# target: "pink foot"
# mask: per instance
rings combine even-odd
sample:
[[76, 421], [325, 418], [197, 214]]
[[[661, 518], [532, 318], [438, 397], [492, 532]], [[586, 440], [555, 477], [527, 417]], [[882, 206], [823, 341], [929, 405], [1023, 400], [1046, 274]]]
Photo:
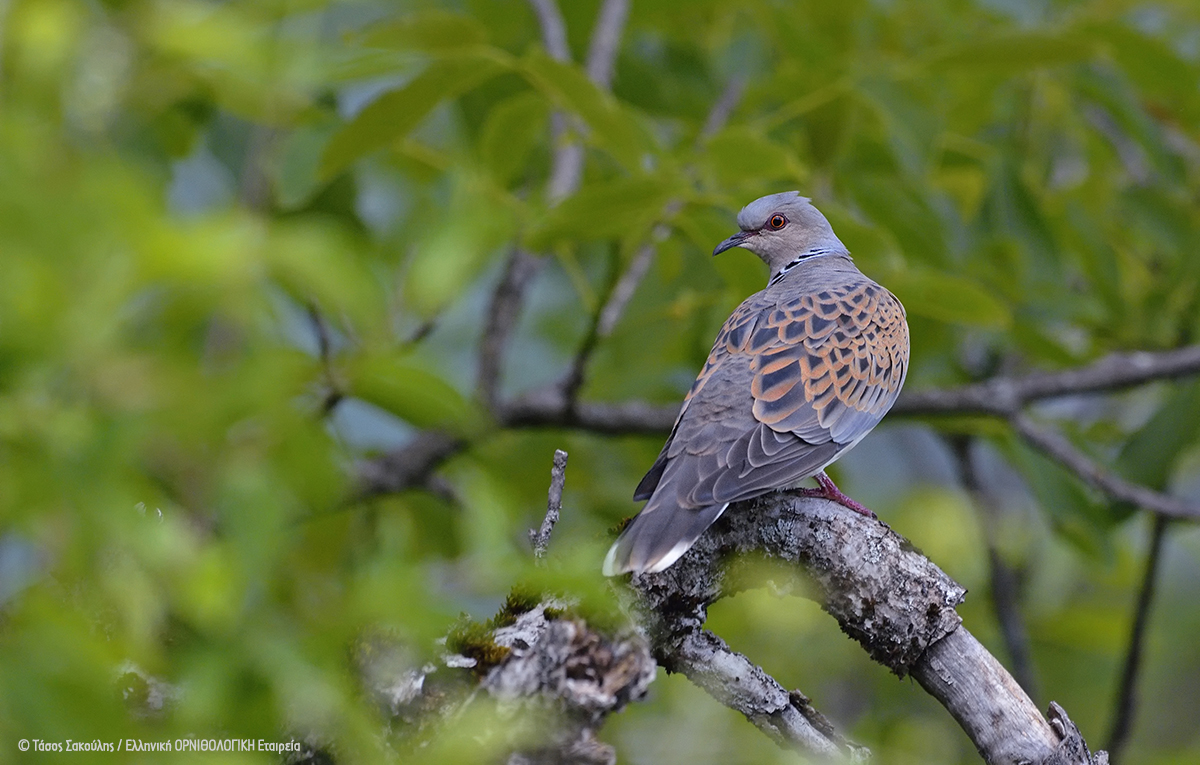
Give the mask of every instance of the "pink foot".
[[878, 517], [872, 511], [843, 493], [827, 475], [823, 470], [813, 477], [821, 487], [816, 489], [800, 489], [799, 491], [805, 496], [822, 498], [836, 502], [854, 511], [871, 518]]

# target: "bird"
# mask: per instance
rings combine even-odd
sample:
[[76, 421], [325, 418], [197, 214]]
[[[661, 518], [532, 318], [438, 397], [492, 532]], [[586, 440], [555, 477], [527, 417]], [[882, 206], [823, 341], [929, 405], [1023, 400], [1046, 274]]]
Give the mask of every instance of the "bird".
[[633, 499], [647, 501], [610, 548], [602, 566], [604, 575], [659, 573], [675, 563], [731, 504], [816, 479], [819, 488], [801, 490], [805, 495], [824, 497], [873, 518], [873, 512], [844, 494], [825, 473], [825, 468], [852, 448], [877, 425], [894, 403], [907, 376], [910, 348], [905, 308], [893, 294], [860, 272], [825, 216], [796, 190], [764, 196], [743, 207], [736, 218], [740, 230], [714, 247], [713, 256], [738, 246], [757, 254], [771, 270], [766, 288], [743, 301], [724, 323], [657, 459], [636, 488]]

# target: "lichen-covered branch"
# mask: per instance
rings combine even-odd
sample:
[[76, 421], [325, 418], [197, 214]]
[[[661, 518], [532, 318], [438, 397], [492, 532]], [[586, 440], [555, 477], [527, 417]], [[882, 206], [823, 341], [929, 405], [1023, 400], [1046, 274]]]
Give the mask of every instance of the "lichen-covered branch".
[[[666, 666], [694, 667], [729, 661], [709, 640], [707, 657], [701, 629], [709, 604], [744, 584], [735, 574], [741, 555], [756, 554], [799, 566], [812, 581], [816, 597], [845, 633], [860, 643], [870, 656], [900, 676], [911, 675], [953, 715], [990, 765], [1049, 762], [1097, 765], [1103, 760], [1066, 751], [1075, 744], [1044, 718], [1012, 677], [963, 626], [955, 609], [966, 591], [882, 522], [851, 512], [829, 501], [780, 493], [735, 505], [674, 566], [659, 574], [633, 576], [631, 584], [639, 595], [657, 657]], [[718, 699], [725, 693], [737, 699], [738, 708], [777, 703], [778, 690], [749, 672], [737, 674], [735, 690], [718, 683]]]
[[556, 449], [553, 458], [550, 487], [548, 493], [547, 511], [539, 529], [530, 529], [529, 535], [535, 556], [540, 559], [544, 557], [549, 544], [551, 534], [559, 519], [562, 507], [562, 499], [565, 486], [565, 476], [568, 458], [568, 452]]
[[404, 762], [406, 751], [419, 749], [440, 737], [464, 736], [456, 723], [470, 707], [486, 712], [472, 717], [470, 736], [485, 760], [518, 765], [550, 764], [613, 765], [616, 753], [594, 735], [608, 715], [645, 696], [657, 668], [645, 639], [631, 630], [613, 636], [563, 612], [565, 604], [549, 598], [536, 603], [514, 593], [495, 617], [484, 624], [460, 623], [446, 639], [447, 651], [438, 662], [415, 666], [405, 646], [393, 640], [377, 638], [364, 641], [356, 655], [359, 674], [374, 701], [390, 722], [390, 743]]

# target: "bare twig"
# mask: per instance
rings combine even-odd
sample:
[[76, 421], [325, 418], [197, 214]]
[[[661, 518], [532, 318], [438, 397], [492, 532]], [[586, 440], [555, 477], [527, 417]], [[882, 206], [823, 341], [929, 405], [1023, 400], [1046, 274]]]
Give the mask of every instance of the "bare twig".
[[1141, 145], [1123, 130], [1118, 121], [1108, 110], [1098, 104], [1092, 103], [1084, 106], [1082, 113], [1084, 117], [1112, 146], [1133, 183], [1139, 186], [1146, 186], [1154, 180], [1154, 174], [1149, 158]]
[[975, 439], [967, 436], [952, 436], [949, 441], [957, 460], [963, 485], [980, 511], [981, 521], [989, 564], [990, 592], [1003, 639], [1011, 662], [1014, 675], [1024, 690], [1032, 697], [1037, 697], [1035, 674], [1028, 636], [1019, 603], [1021, 574], [1004, 559], [996, 543], [996, 521], [1000, 511], [991, 492], [985, 487], [976, 467], [972, 447]]
[[1137, 705], [1137, 684], [1144, 646], [1144, 639], [1155, 591], [1169, 520], [1162, 515], [1155, 515], [1144, 572], [1135, 607], [1128, 646], [1116, 699], [1114, 715], [1107, 748], [1113, 761], [1118, 761], [1132, 731]]
[[627, 268], [616, 283], [599, 315], [596, 331], [598, 339], [604, 339], [611, 335], [640, 282], [650, 268], [657, 246], [668, 234], [665, 226], [658, 226], [654, 233], [654, 241], [644, 244], [637, 252]]
[[[1114, 391], [1154, 381], [1200, 374], [1200, 344], [1172, 351], [1112, 354], [1082, 368], [1050, 373], [1035, 373], [1022, 377], [999, 377], [986, 382], [948, 388], [903, 393], [889, 414], [890, 418], [941, 415], [986, 415], [1007, 417], [1025, 404], [1042, 399], [1081, 393]], [[503, 407], [502, 420], [511, 426], [532, 427], [540, 426], [571, 427], [603, 433], [667, 433], [673, 425], [679, 404], [659, 405], [635, 401], [617, 404], [581, 403], [570, 412], [558, 391], [537, 391]]]
[[902, 394], [892, 411], [892, 415], [922, 416], [940, 414], [983, 414], [1005, 416], [1034, 401], [1073, 394], [1114, 391], [1154, 381], [1200, 374], [1200, 345], [1193, 345], [1171, 351], [1114, 353], [1082, 367], [1055, 372], [1040, 372], [1021, 377], [997, 377], [988, 381], [949, 389], [935, 389]]
[[569, 61], [571, 57], [568, 43], [566, 26], [556, 0], [529, 0], [534, 11], [537, 16], [542, 36], [542, 40], [548, 54], [553, 58], [559, 61]]
[[433, 470], [442, 462], [465, 448], [467, 444], [463, 439], [440, 431], [424, 431], [407, 445], [375, 459], [363, 461], [358, 470], [358, 486], [355, 499], [360, 500], [381, 494], [398, 492], [424, 485]]
[[332, 343], [328, 326], [315, 303], [310, 302], [307, 308], [308, 317], [317, 341], [318, 355], [322, 365], [322, 372], [325, 379], [326, 389], [322, 397], [321, 411], [324, 416], [330, 414], [344, 396], [336, 377], [332, 363]]
[[[653, 230], [651, 240], [640, 248], [626, 269], [613, 284], [600, 311], [595, 314], [588, 330], [561, 385], [566, 399], [572, 408], [575, 404], [577, 394], [585, 379], [587, 366], [599, 341], [610, 336], [642, 279], [649, 268], [658, 245], [669, 236], [670, 230], [665, 224], [659, 224]], [[683, 204], [674, 199], [665, 206], [663, 213], [664, 218], [673, 217]]]
[[503, 425], [509, 427], [565, 427], [606, 434], [664, 434], [670, 430], [679, 411], [679, 405], [655, 405], [637, 401], [612, 404], [582, 402], [570, 407], [561, 386], [556, 385], [528, 393], [516, 400], [503, 405], [496, 419]]
[[595, 27], [591, 39], [586, 65], [587, 74], [592, 81], [603, 88], [608, 88], [611, 83], [615, 59], [629, 11], [629, 0], [605, 0], [600, 9]]
[[1038, 426], [1025, 414], [1018, 412], [1009, 417], [1009, 421], [1015, 430], [1031, 445], [1078, 476], [1081, 480], [1106, 494], [1113, 499], [1134, 504], [1144, 509], [1174, 518], [1193, 519], [1200, 518], [1200, 506], [1127, 481], [1098, 465], [1061, 435]]
[[745, 79], [739, 75], [735, 75], [730, 79], [718, 100], [708, 114], [699, 136], [701, 141], [715, 135], [723, 129], [737, 104], [741, 100], [745, 87]]
[[550, 178], [547, 185], [547, 201], [551, 206], [574, 193], [581, 181], [584, 153], [582, 145], [572, 137], [567, 134], [570, 126], [578, 122], [557, 111], [552, 117], [552, 131], [554, 135], [555, 149]]
[[540, 559], [545, 556], [552, 531], [559, 519], [562, 505], [562, 499], [565, 483], [565, 474], [568, 458], [568, 453], [562, 450], [555, 449], [548, 497], [547, 510], [539, 530], [529, 529], [529, 536], [535, 557]]
[[[511, 255], [504, 273], [493, 294], [481, 343], [477, 389], [481, 398], [494, 413], [497, 407], [498, 389], [504, 350], [520, 313], [525, 291], [540, 267], [543, 259], [518, 248]], [[555, 112], [553, 124], [555, 147], [546, 198], [552, 205], [575, 192], [581, 182], [584, 157], [583, 147], [568, 135], [571, 120], [565, 115]], [[588, 66], [589, 75], [602, 88], [607, 88], [628, 9], [628, 0], [605, 0], [591, 43]], [[556, 0], [529, 0], [539, 20], [544, 45], [551, 56], [560, 61], [571, 60], [565, 24]]]
[[525, 290], [537, 272], [541, 260], [517, 247], [510, 256], [503, 273], [492, 295], [480, 344], [477, 389], [479, 397], [493, 412], [497, 406], [501, 373], [504, 355], [512, 331], [518, 319]]
[[[652, 263], [658, 247], [671, 233], [666, 223], [660, 223], [652, 229], [650, 240], [640, 247], [626, 269], [612, 286], [602, 308], [594, 318], [568, 372], [561, 383], [568, 406], [574, 407], [577, 394], [585, 379], [587, 366], [598, 342], [610, 336]], [[697, 144], [722, 129], [744, 90], [744, 81], [739, 77], [732, 77], [709, 113]], [[682, 200], [674, 199], [665, 204], [661, 217], [665, 221], [674, 218], [683, 206]]]
[[[575, 192], [581, 182], [584, 157], [583, 146], [569, 133], [587, 129], [578, 120], [556, 112], [552, 118], [552, 129], [555, 148], [550, 177], [547, 187], [547, 200], [552, 205]], [[586, 68], [589, 78], [601, 88], [607, 90], [610, 84], [613, 66], [628, 12], [628, 0], [606, 0], [601, 7], [589, 46], [589, 54]], [[555, 0], [530, 0], [538, 17], [542, 31], [543, 41], [552, 57], [560, 61], [570, 61], [565, 25]]]

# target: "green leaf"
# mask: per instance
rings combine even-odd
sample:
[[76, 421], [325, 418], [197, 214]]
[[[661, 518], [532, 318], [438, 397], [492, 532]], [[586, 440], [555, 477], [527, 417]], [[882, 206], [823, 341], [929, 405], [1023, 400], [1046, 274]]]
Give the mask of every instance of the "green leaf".
[[763, 181], [785, 178], [798, 183], [807, 179], [807, 172], [793, 151], [746, 126], [734, 126], [721, 131], [706, 143], [702, 157], [703, 163], [712, 174], [714, 187], [721, 188], [749, 182], [760, 185]]
[[353, 317], [364, 325], [372, 322], [383, 308], [383, 291], [373, 274], [353, 256], [359, 245], [348, 232], [329, 222], [309, 218], [280, 224], [273, 231], [264, 255], [273, 278], [301, 302], [315, 301], [320, 308], [335, 315]]
[[1072, 63], [1089, 59], [1096, 55], [1098, 46], [1085, 35], [1071, 32], [1062, 33], [1026, 31], [1004, 34], [943, 49], [932, 55], [926, 63], [935, 71], [969, 72], [975, 70], [986, 70], [1002, 72], [1017, 72]]
[[1015, 465], [1019, 468], [1042, 508], [1058, 533], [1082, 551], [1096, 558], [1108, 557], [1111, 553], [1111, 543], [1106, 532], [1117, 521], [1107, 504], [1095, 501], [1079, 481], [1055, 463], [1017, 440], [1011, 438], [999, 443]]
[[1168, 110], [1193, 121], [1200, 115], [1195, 95], [1200, 78], [1200, 69], [1182, 57], [1165, 41], [1142, 33], [1123, 23], [1111, 21], [1087, 25], [1086, 30], [1103, 44], [1104, 49], [1119, 65], [1123, 73], [1131, 79], [1149, 96], [1155, 99], [1157, 108]]
[[355, 359], [347, 371], [351, 395], [376, 405], [419, 428], [440, 428], [458, 431], [470, 421], [471, 407], [458, 391], [443, 378], [418, 364], [408, 356], [393, 353], [377, 354], [364, 353]]
[[1125, 478], [1158, 490], [1165, 489], [1179, 455], [1200, 439], [1200, 383], [1193, 382], [1176, 390], [1168, 397], [1155, 415], [1126, 442], [1116, 462], [1116, 468]]
[[320, 179], [327, 180], [359, 158], [405, 135], [419, 124], [430, 111], [442, 101], [456, 97], [504, 71], [506, 67], [498, 57], [473, 55], [435, 61], [423, 72], [402, 88], [385, 94], [369, 105], [333, 136], [322, 155], [319, 172]]
[[336, 129], [327, 124], [321, 125], [304, 125], [290, 132], [283, 140], [275, 155], [269, 168], [277, 202], [283, 210], [293, 210], [304, 206], [321, 187], [318, 177], [319, 165], [323, 151]]
[[908, 313], [945, 322], [996, 328], [1003, 328], [1009, 325], [1012, 317], [1008, 307], [979, 284], [964, 277], [923, 269], [910, 269], [891, 273], [882, 281], [903, 303]]
[[518, 177], [532, 151], [545, 136], [549, 112], [545, 99], [537, 93], [521, 93], [503, 102], [491, 109], [483, 126], [480, 142], [480, 157], [498, 183], [503, 186]]
[[624, 166], [631, 169], [639, 167], [643, 154], [651, 148], [649, 138], [629, 112], [624, 109], [612, 95], [596, 86], [578, 66], [557, 61], [540, 52], [534, 52], [524, 59], [522, 69], [530, 83], [560, 107], [578, 115], [586, 122], [596, 143], [607, 150]]
[[604, 183], [589, 185], [551, 209], [534, 227], [528, 238], [529, 246], [535, 249], [544, 249], [556, 241], [619, 238], [644, 228], [661, 214], [673, 188], [670, 182], [659, 176], [634, 176]]
[[[410, 307], [423, 317], [430, 317], [440, 311], [479, 275], [489, 255], [506, 242], [513, 232], [513, 217], [508, 207], [498, 203], [494, 195], [488, 195], [486, 185], [468, 177], [457, 177], [449, 203], [444, 206], [443, 215], [418, 239], [409, 262], [404, 285], [404, 297]], [[472, 210], [470, 220], [464, 223], [461, 214], [463, 210]]]
[[432, 10], [427, 12], [404, 17], [397, 21], [375, 27], [363, 37], [363, 42], [366, 46], [432, 52], [436, 53], [483, 45], [488, 39], [487, 30], [480, 22], [471, 16], [445, 11]]
[[889, 231], [900, 245], [910, 262], [943, 263], [947, 254], [942, 221], [929, 203], [927, 189], [910, 183], [896, 175], [882, 172], [862, 172], [849, 179], [854, 199], [871, 220]]

